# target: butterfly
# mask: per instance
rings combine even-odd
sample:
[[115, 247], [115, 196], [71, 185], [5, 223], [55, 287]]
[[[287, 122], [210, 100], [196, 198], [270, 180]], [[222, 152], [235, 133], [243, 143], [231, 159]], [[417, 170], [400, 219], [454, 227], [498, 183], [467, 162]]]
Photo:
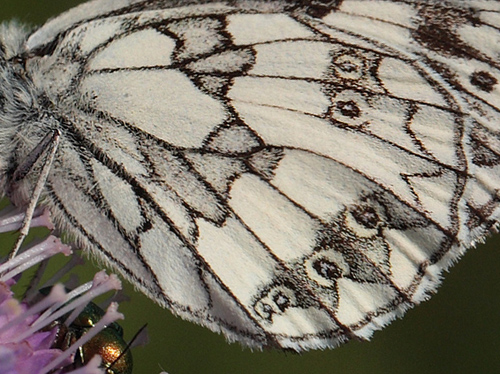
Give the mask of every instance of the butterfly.
[[32, 32], [7, 24], [0, 33], [0, 176], [3, 191], [20, 205], [27, 202], [39, 171], [37, 167], [11, 187], [14, 172], [52, 132], [59, 134], [59, 142], [42, 195], [42, 203], [50, 209], [59, 228], [74, 235], [76, 243], [119, 272], [150, 297], [182, 317], [204, 325], [246, 345], [301, 350], [331, 347], [353, 338], [363, 339], [426, 298], [439, 286], [440, 274], [497, 224], [500, 141], [498, 123], [498, 4], [493, 2], [381, 1], [176, 1], [125, 1], [95, 0], [74, 8]]

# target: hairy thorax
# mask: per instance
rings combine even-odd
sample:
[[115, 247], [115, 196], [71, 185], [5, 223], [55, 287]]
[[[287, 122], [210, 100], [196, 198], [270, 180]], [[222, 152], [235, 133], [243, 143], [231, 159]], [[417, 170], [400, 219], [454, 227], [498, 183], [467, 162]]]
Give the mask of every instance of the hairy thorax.
[[[53, 116], [47, 111], [47, 105], [40, 105], [44, 99], [43, 93], [35, 88], [25, 70], [23, 62], [24, 43], [27, 31], [13, 23], [0, 25], [0, 159], [0, 195], [7, 195], [18, 205], [24, 204], [29, 197], [28, 186], [33, 182], [31, 176], [24, 178], [20, 185], [16, 185], [15, 194], [11, 194], [10, 178], [16, 168], [43, 137], [54, 127], [49, 124], [54, 124]], [[31, 173], [34, 177], [38, 173]]]

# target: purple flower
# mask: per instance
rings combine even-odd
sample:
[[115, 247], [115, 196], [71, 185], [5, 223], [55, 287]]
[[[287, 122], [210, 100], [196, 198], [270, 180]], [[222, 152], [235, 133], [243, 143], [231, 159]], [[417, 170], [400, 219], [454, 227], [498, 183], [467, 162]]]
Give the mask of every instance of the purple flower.
[[[21, 302], [16, 299], [11, 289], [23, 271], [59, 253], [75, 256], [69, 247], [61, 243], [59, 239], [51, 235], [43, 241], [21, 252], [13, 258], [0, 263], [0, 374], [42, 374], [51, 373], [92, 374], [103, 373], [100, 356], [94, 356], [85, 366], [75, 369], [73, 363], [76, 350], [117, 319], [123, 319], [123, 315], [117, 312], [117, 303], [112, 303], [102, 318], [86, 333], [68, 347], [58, 347], [56, 343], [62, 318], [69, 315], [64, 323], [70, 325], [92, 298], [109, 291], [120, 289], [121, 284], [115, 275], [108, 276], [103, 272], [96, 273], [93, 281], [83, 285], [68, 294], [62, 285], [54, 285], [46, 297], [37, 292], [27, 296]], [[18, 229], [25, 215], [0, 212], [0, 233]], [[37, 211], [31, 225], [52, 228], [48, 213], [44, 211]], [[77, 256], [74, 261], [80, 261]]]

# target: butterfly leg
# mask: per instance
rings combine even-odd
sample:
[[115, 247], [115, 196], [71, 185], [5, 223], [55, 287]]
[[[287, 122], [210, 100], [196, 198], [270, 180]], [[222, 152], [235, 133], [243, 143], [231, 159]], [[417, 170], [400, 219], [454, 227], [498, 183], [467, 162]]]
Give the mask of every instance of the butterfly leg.
[[46, 155], [41, 171], [27, 207], [22, 225], [19, 231], [19, 236], [9, 256], [9, 260], [15, 257], [28, 233], [32, 218], [41, 193], [44, 187], [57, 150], [60, 139], [60, 134], [59, 130], [56, 130], [46, 135], [42, 140], [30, 153], [27, 157], [15, 170], [9, 183], [9, 191], [13, 190], [18, 182], [25, 178], [42, 155]]

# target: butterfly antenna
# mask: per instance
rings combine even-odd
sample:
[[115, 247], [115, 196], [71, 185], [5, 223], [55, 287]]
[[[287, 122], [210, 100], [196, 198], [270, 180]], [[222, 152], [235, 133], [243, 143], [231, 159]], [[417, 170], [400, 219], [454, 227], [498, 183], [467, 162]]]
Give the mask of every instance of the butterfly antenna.
[[22, 225], [19, 231], [19, 236], [8, 258], [11, 259], [15, 257], [28, 233], [33, 215], [41, 193], [44, 187], [57, 150], [61, 134], [59, 130], [56, 130], [46, 135], [27, 157], [16, 169], [13, 174], [12, 178], [10, 182], [9, 192], [12, 192], [18, 182], [23, 180], [43, 153], [47, 155], [42, 168], [28, 205]]

